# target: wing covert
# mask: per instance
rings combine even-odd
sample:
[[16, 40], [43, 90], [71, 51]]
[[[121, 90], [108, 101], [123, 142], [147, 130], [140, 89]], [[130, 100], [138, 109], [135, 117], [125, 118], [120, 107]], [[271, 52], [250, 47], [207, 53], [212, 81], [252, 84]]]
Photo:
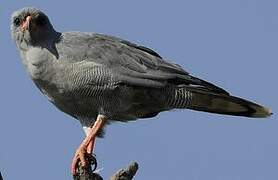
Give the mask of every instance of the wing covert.
[[[79, 44], [78, 50], [73, 53], [71, 58], [77, 59], [76, 61], [81, 60], [87, 62], [88, 64], [93, 63], [104, 68], [108, 69], [116, 83], [121, 83], [130, 85], [159, 88], [163, 87], [170, 83], [173, 84], [183, 84], [203, 87], [216, 92], [227, 94], [227, 92], [220, 88], [210, 83], [192, 76], [178, 65], [168, 62], [161, 58], [159, 54], [148, 48], [134, 44], [118, 38], [105, 35], [89, 33], [85, 33], [81, 36], [74, 36], [74, 33], [65, 33], [64, 36], [76, 37], [71, 39], [71, 41], [78, 41], [78, 43], [68, 42], [63, 43], [70, 48], [66, 51], [73, 48], [73, 44]], [[70, 54], [68, 51], [63, 54]], [[63, 38], [68, 40], [69, 38]]]

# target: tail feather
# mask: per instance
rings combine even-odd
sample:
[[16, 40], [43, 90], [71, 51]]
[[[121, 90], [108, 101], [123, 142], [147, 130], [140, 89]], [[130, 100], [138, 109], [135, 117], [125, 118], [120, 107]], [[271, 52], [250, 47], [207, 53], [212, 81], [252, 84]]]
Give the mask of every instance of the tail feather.
[[209, 90], [199, 89], [195, 87], [185, 87], [175, 91], [175, 100], [172, 101], [172, 105], [174, 105], [174, 108], [185, 108], [213, 113], [230, 115], [239, 116], [251, 117], [256, 118], [264, 118], [269, 116], [272, 114], [271, 109], [262, 106], [247, 100], [237, 97], [232, 96], [225, 94], [220, 94], [208, 91]]

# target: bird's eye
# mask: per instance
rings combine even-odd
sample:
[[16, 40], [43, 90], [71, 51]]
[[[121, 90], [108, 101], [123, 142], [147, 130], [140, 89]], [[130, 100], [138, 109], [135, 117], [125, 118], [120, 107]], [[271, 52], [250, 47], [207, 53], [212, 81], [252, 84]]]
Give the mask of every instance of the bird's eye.
[[19, 18], [15, 18], [13, 23], [17, 26], [19, 26], [21, 22]]

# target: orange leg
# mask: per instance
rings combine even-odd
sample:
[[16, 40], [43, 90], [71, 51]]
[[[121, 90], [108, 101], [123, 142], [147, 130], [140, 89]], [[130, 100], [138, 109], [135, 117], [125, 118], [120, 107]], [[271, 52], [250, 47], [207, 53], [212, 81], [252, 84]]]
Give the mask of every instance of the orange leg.
[[94, 147], [95, 143], [95, 139], [93, 139], [89, 144], [87, 147], [87, 153], [90, 154], [93, 152]]
[[86, 153], [88, 154], [92, 154], [94, 146], [95, 140], [97, 133], [104, 125], [107, 118], [106, 117], [102, 115], [98, 115], [98, 116], [92, 127], [88, 129], [88, 133], [87, 137], [83, 140], [76, 152], [73, 159], [71, 166], [71, 171], [74, 176], [76, 173], [76, 169], [78, 161], [79, 159], [81, 162], [81, 164], [84, 168], [87, 164], [86, 159], [85, 160]]

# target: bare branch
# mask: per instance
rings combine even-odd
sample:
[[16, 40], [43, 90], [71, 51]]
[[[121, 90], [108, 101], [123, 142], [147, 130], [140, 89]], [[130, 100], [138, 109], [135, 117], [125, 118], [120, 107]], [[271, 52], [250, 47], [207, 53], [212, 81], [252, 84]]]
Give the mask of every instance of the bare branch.
[[127, 169], [121, 169], [116, 172], [111, 178], [110, 176], [110, 180], [132, 180], [132, 179], [136, 173], [138, 169], [138, 163], [136, 162], [134, 162], [130, 164]]
[[[93, 171], [91, 166], [83, 167], [82, 167], [80, 162], [79, 162], [77, 170], [77, 175], [73, 176], [73, 179], [76, 180], [103, 180], [103, 178], [98, 174], [93, 172]], [[132, 180], [138, 169], [138, 164], [137, 162], [133, 162], [126, 168], [128, 169], [122, 169], [118, 170], [115, 174], [110, 177], [110, 180]]]

